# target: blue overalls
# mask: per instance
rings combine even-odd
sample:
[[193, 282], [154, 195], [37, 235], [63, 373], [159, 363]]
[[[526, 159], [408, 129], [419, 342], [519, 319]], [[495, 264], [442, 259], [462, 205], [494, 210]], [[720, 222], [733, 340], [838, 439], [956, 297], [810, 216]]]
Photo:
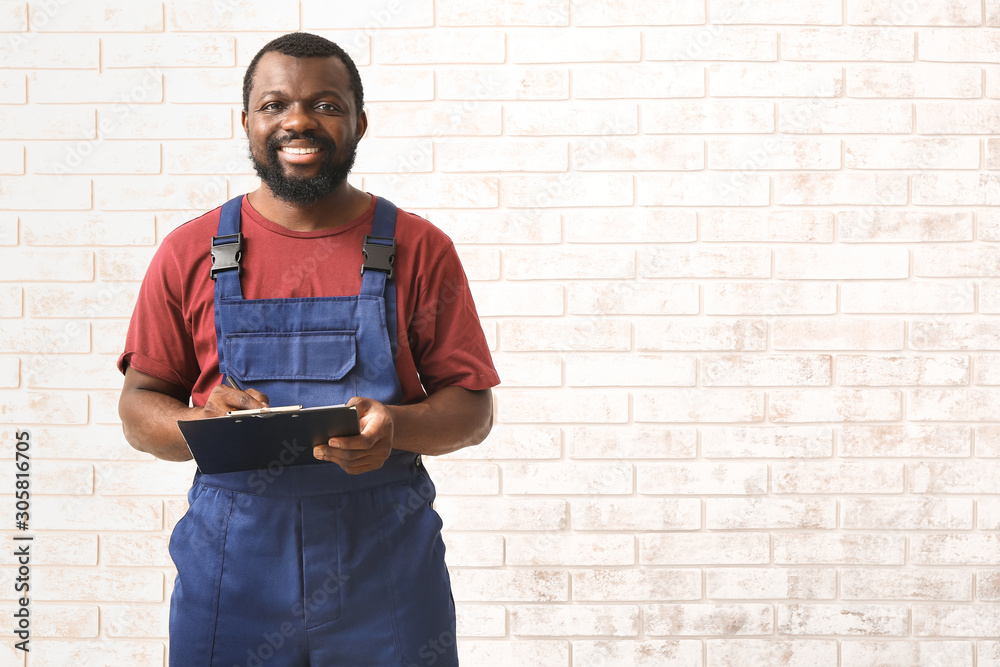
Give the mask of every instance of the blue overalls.
[[[271, 467], [253, 472], [206, 475], [197, 473], [188, 495], [190, 507], [173, 531], [169, 546], [177, 571], [170, 612], [170, 667], [413, 667], [457, 665], [454, 605], [445, 563], [440, 518], [430, 506], [436, 490], [415, 454], [395, 449], [381, 469], [352, 476], [333, 463]], [[402, 394], [393, 359], [395, 332], [395, 293], [386, 271], [366, 269], [358, 296], [244, 300], [237, 270], [216, 271], [215, 311], [220, 371], [268, 395], [272, 406], [295, 404], [310, 406], [346, 403], [354, 395], [398, 405]], [[388, 240], [394, 236], [396, 209], [389, 201], [377, 199], [372, 236]], [[216, 240], [240, 233], [240, 196], [223, 205]]]

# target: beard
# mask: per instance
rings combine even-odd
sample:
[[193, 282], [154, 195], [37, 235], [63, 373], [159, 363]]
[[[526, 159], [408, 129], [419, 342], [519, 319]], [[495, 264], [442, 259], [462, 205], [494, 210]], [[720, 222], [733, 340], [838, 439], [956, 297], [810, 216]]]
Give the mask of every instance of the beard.
[[[276, 135], [269, 138], [265, 145], [266, 163], [257, 159], [251, 146], [248, 152], [256, 173], [276, 197], [292, 204], [303, 205], [312, 205], [331, 194], [345, 182], [355, 162], [358, 140], [352, 141], [347, 155], [338, 160], [336, 156], [336, 144], [328, 138], [292, 132], [280, 137]], [[324, 157], [315, 176], [305, 178], [288, 176], [278, 158], [278, 151], [281, 146], [294, 139], [304, 139], [324, 151]]]

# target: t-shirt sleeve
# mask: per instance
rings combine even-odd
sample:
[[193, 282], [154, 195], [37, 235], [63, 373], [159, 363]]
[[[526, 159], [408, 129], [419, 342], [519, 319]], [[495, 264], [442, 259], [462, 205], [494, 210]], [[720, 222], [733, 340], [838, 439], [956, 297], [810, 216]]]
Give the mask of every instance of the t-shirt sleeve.
[[440, 256], [424, 270], [415, 310], [407, 330], [410, 347], [423, 386], [428, 395], [448, 386], [457, 386], [472, 390], [487, 389], [500, 383], [479, 319], [467, 279], [454, 245], [449, 242]]
[[168, 237], [156, 252], [143, 280], [128, 330], [124, 351], [117, 362], [122, 373], [130, 366], [142, 372], [179, 386], [190, 392], [199, 375], [199, 366], [190, 329], [182, 307], [183, 273]]

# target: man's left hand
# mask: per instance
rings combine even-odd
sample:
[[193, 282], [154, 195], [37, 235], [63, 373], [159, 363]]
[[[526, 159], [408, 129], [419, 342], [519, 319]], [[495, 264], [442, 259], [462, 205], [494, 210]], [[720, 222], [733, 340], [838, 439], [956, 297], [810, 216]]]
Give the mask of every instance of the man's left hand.
[[391, 414], [384, 404], [368, 398], [354, 397], [348, 402], [347, 406], [357, 406], [360, 428], [360, 434], [356, 436], [330, 438], [327, 444], [315, 446], [313, 454], [317, 459], [338, 464], [349, 474], [358, 474], [381, 468], [391, 452], [394, 432], [394, 422]]

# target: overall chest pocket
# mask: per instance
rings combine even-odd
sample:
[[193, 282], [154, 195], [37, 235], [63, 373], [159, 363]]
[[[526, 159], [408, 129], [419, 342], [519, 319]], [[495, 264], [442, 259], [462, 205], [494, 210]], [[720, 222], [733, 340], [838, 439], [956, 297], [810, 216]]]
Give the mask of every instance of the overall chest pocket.
[[352, 329], [339, 331], [234, 333], [226, 335], [225, 342], [226, 363], [229, 370], [235, 377], [250, 382], [264, 380], [310, 380], [334, 382], [344, 379], [356, 365], [356, 332]]

